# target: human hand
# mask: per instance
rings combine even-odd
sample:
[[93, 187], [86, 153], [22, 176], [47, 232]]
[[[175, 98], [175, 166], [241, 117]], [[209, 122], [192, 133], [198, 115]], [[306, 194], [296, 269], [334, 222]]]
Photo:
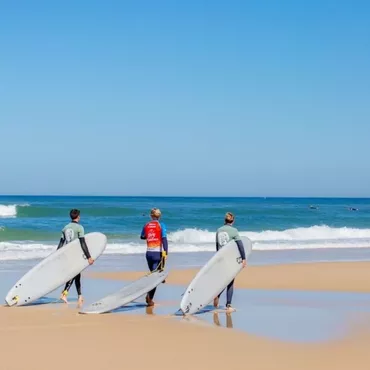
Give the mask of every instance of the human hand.
[[246, 266], [246, 260], [243, 260], [242, 263], [242, 267], [245, 268]]
[[89, 265], [92, 265], [94, 263], [94, 259], [90, 258], [88, 260]]

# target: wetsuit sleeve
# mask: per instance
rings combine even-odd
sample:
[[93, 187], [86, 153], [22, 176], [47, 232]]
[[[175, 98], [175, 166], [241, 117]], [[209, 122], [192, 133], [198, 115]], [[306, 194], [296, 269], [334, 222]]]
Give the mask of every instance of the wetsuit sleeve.
[[57, 250], [59, 249], [64, 245], [65, 241], [64, 235], [63, 234], [60, 240], [58, 245]]
[[216, 232], [216, 251], [218, 251], [220, 247], [218, 240], [218, 232]]
[[80, 243], [82, 249], [87, 259], [91, 258], [91, 256], [85, 240], [85, 236], [84, 229], [82, 225], [80, 225], [78, 232], [78, 236]]
[[162, 240], [163, 248], [167, 255], [168, 255], [168, 242], [167, 237], [166, 237], [162, 238]]
[[59, 243], [57, 247], [57, 250], [61, 248], [64, 244], [66, 240], [64, 232], [64, 230], [63, 228], [61, 235], [61, 237]]
[[167, 230], [165, 224], [161, 223], [161, 233], [163, 248], [167, 255], [168, 255], [168, 245], [167, 234]]
[[140, 237], [140, 238], [145, 240], [146, 239], [145, 226], [142, 228], [142, 231]]
[[234, 229], [235, 234], [234, 234], [233, 238], [235, 241], [238, 247], [242, 260], [245, 260], [245, 252], [243, 243], [240, 237], [239, 233], [237, 229]]
[[80, 244], [83, 251], [87, 259], [91, 258], [91, 256], [88, 249], [85, 239], [84, 235], [83, 237], [79, 237]]
[[238, 247], [242, 260], [245, 260], [246, 259], [244, 247], [243, 242], [240, 240], [236, 240], [236, 243]]

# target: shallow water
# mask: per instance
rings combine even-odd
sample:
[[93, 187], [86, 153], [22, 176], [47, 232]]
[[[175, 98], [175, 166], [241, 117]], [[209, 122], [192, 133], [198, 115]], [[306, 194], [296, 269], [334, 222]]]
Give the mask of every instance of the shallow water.
[[[332, 339], [345, 334], [352, 320], [361, 312], [370, 312], [370, 294], [356, 293], [319, 292], [265, 290], [247, 290], [237, 289], [234, 294], [233, 305], [237, 310], [229, 315], [223, 312], [215, 313], [212, 306], [208, 306], [203, 312], [185, 318], [178, 313], [181, 296], [185, 290], [186, 286], [173, 286], [166, 284], [161, 284], [158, 288], [155, 296], [156, 306], [149, 308], [144, 304], [144, 296], [136, 301], [107, 315], [125, 315], [136, 314], [165, 316], [169, 319], [182, 320], [190, 325], [209, 325], [244, 331], [250, 334], [262, 336], [269, 338], [297, 342], [314, 342]], [[92, 303], [120, 289], [129, 282], [83, 278], [83, 291], [85, 298], [85, 305]], [[59, 288], [31, 305], [40, 305], [54, 310], [65, 309], [65, 305], [57, 302], [61, 290]], [[15, 272], [2, 271], [0, 282], [0, 295], [5, 296], [9, 287], [9, 283], [15, 281], [20, 275], [19, 271]], [[78, 312], [76, 306], [76, 294], [74, 285], [70, 293], [70, 301], [69, 308]], [[8, 308], [18, 310], [28, 310], [29, 306]], [[221, 309], [225, 298], [223, 294], [220, 299]]]

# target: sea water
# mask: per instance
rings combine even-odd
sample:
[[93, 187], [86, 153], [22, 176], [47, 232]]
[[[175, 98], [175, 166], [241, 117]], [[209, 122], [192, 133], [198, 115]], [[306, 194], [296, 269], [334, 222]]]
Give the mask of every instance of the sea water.
[[[80, 197], [10, 197], [0, 196], [0, 295], [4, 296], [12, 284], [40, 260], [54, 251], [61, 235], [61, 230], [68, 221], [70, 208], [81, 209], [81, 221], [86, 233], [99, 230], [108, 236], [108, 245], [104, 254], [90, 269], [95, 271], [146, 270], [145, 251], [145, 242], [140, 239], [140, 231], [148, 220], [151, 207], [160, 207], [167, 228], [170, 255], [166, 265], [170, 268], [202, 267], [215, 251], [215, 230], [222, 225], [225, 212], [233, 212], [236, 217], [235, 225], [242, 235], [248, 236], [253, 242], [254, 251], [250, 257], [248, 264], [265, 264], [347, 260], [370, 260], [370, 199], [246, 198], [208, 198]], [[232, 301], [239, 310], [231, 316], [211, 313], [199, 315], [200, 320], [210, 324], [237, 328], [255, 334], [287, 340], [302, 341], [325, 340], [338, 335], [344, 330], [346, 321], [359, 312], [370, 312], [370, 297], [366, 294], [324, 292], [262, 291], [252, 290], [239, 290]], [[184, 288], [163, 284], [155, 295], [160, 303], [155, 309], [155, 314], [173, 314], [178, 308]], [[83, 280], [84, 293], [88, 304], [121, 288], [124, 282], [89, 279], [84, 275]], [[145, 305], [129, 306], [122, 309], [122, 313], [146, 313]], [[57, 290], [47, 297], [54, 302], [61, 292]], [[71, 300], [76, 295], [73, 287]]]
[[250, 238], [253, 242], [253, 250], [262, 252], [254, 262], [262, 264], [265, 258], [271, 262], [294, 258], [297, 253], [305, 260], [330, 260], [339, 256], [356, 260], [369, 257], [370, 237], [370, 199], [308, 198], [230, 198], [162, 197], [103, 197], [27, 196], [0, 196], [0, 261], [13, 265], [19, 261], [44, 258], [56, 248], [64, 225], [69, 222], [69, 211], [73, 208], [81, 209], [81, 221], [86, 233], [99, 230], [108, 236], [108, 245], [104, 254], [114, 265], [115, 257], [126, 255], [142, 255], [145, 251], [145, 242], [139, 239], [142, 227], [149, 219], [150, 208], [159, 207], [162, 212], [162, 221], [166, 224], [169, 242], [170, 254], [189, 254], [187, 259], [193, 266], [206, 260], [209, 254], [215, 251], [215, 232], [223, 223], [225, 213], [229, 211], [236, 215], [235, 225], [241, 234]]

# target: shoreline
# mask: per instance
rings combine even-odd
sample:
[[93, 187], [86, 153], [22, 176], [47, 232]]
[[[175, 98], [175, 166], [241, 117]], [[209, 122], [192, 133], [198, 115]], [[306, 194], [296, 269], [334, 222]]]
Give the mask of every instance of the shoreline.
[[[306, 262], [290, 264], [248, 266], [238, 274], [235, 280], [235, 287], [241, 289], [257, 289], [290, 290], [325, 291], [345, 292], [370, 293], [370, 262], [324, 262], [314, 263]], [[127, 271], [105, 272], [91, 272], [86, 272], [86, 277], [97, 279], [120, 280], [134, 280], [148, 273], [148, 271]], [[199, 270], [197, 267], [192, 269], [180, 269], [168, 270], [169, 274], [165, 284], [180, 285], [188, 285]]]
[[[370, 262], [370, 245], [369, 247], [353, 248], [328, 248], [306, 249], [259, 250], [253, 250], [248, 259], [249, 266], [262, 266], [300, 264], [312, 263], [341, 262]], [[98, 261], [89, 270], [105, 272], [119, 269], [135, 271], [146, 267], [145, 253], [104, 253], [100, 256]], [[214, 255], [215, 251], [181, 252], [171, 252], [168, 265], [175, 269], [190, 267], [195, 268], [200, 268]], [[30, 268], [44, 259], [46, 257], [35, 257], [33, 258], [7, 259], [0, 260], [0, 270], [8, 265], [11, 266]]]

